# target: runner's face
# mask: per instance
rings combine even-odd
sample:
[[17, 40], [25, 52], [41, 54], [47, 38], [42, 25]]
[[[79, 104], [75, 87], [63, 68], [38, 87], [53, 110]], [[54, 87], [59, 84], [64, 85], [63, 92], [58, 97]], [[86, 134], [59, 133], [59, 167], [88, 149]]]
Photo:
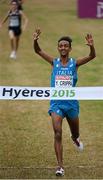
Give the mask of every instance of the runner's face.
[[68, 55], [71, 50], [70, 45], [69, 47], [69, 42], [64, 40], [63, 40], [59, 42], [58, 45], [58, 50], [61, 56], [68, 56]]
[[16, 2], [12, 2], [11, 5], [12, 10], [18, 9], [16, 8], [18, 7]]

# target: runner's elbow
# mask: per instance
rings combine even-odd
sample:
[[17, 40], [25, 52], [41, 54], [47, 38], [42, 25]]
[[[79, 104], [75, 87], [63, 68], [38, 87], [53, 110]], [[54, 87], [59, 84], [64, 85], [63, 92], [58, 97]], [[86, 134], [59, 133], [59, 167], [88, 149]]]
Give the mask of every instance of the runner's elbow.
[[34, 48], [35, 53], [40, 55], [40, 51], [42, 51], [40, 49], [36, 49]]

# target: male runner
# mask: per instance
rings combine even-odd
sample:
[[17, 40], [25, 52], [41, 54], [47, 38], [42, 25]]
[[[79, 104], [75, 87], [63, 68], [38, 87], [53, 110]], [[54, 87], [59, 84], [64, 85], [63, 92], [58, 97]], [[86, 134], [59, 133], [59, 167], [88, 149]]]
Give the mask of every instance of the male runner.
[[[75, 87], [77, 80], [77, 71], [80, 66], [90, 61], [96, 57], [94, 45], [92, 36], [91, 34], [87, 34], [86, 39], [88, 47], [89, 45], [90, 51], [89, 55], [82, 58], [77, 58], [76, 60], [73, 58], [68, 56], [73, 48], [71, 46], [72, 40], [70, 37], [66, 36], [62, 37], [58, 40], [58, 49], [60, 56], [59, 58], [55, 58], [49, 55], [44, 51], [41, 49], [38, 43], [39, 36], [41, 32], [40, 29], [36, 29], [34, 33], [34, 49], [37, 54], [50, 63], [53, 68], [52, 67], [51, 80], [51, 87], [59, 87], [64, 88]], [[52, 100], [50, 101], [50, 105], [49, 114], [51, 115], [54, 133], [54, 146], [57, 159], [58, 165], [56, 172], [57, 177], [58, 176], [63, 176], [64, 174], [63, 161], [63, 157], [62, 136], [62, 122], [65, 117], [69, 125], [71, 132], [71, 137], [74, 143], [78, 150], [82, 151], [83, 149], [83, 143], [80, 141], [79, 136], [79, 104], [77, 100]], [[60, 82], [64, 81], [63, 82], [63, 83]]]

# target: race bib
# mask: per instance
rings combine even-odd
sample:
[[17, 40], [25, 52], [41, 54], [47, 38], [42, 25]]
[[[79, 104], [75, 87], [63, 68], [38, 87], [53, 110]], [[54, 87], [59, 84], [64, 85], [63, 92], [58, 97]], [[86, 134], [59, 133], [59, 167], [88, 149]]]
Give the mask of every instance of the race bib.
[[10, 21], [10, 26], [12, 27], [13, 26], [14, 27], [19, 26], [19, 19], [18, 18], [14, 18], [13, 20], [13, 17]]
[[72, 87], [73, 85], [73, 76], [69, 76], [67, 75], [65, 76], [57, 75], [55, 79], [55, 87], [64, 87], [62, 88], [68, 87]]

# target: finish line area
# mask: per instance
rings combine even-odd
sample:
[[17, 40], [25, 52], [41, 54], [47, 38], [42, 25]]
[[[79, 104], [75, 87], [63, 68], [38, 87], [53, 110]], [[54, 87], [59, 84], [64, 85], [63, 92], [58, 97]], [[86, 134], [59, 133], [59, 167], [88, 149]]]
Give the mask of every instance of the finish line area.
[[63, 88], [59, 88], [41, 87], [31, 87], [13, 86], [0, 86], [0, 100], [103, 100], [103, 86], [91, 87], [77, 87]]

